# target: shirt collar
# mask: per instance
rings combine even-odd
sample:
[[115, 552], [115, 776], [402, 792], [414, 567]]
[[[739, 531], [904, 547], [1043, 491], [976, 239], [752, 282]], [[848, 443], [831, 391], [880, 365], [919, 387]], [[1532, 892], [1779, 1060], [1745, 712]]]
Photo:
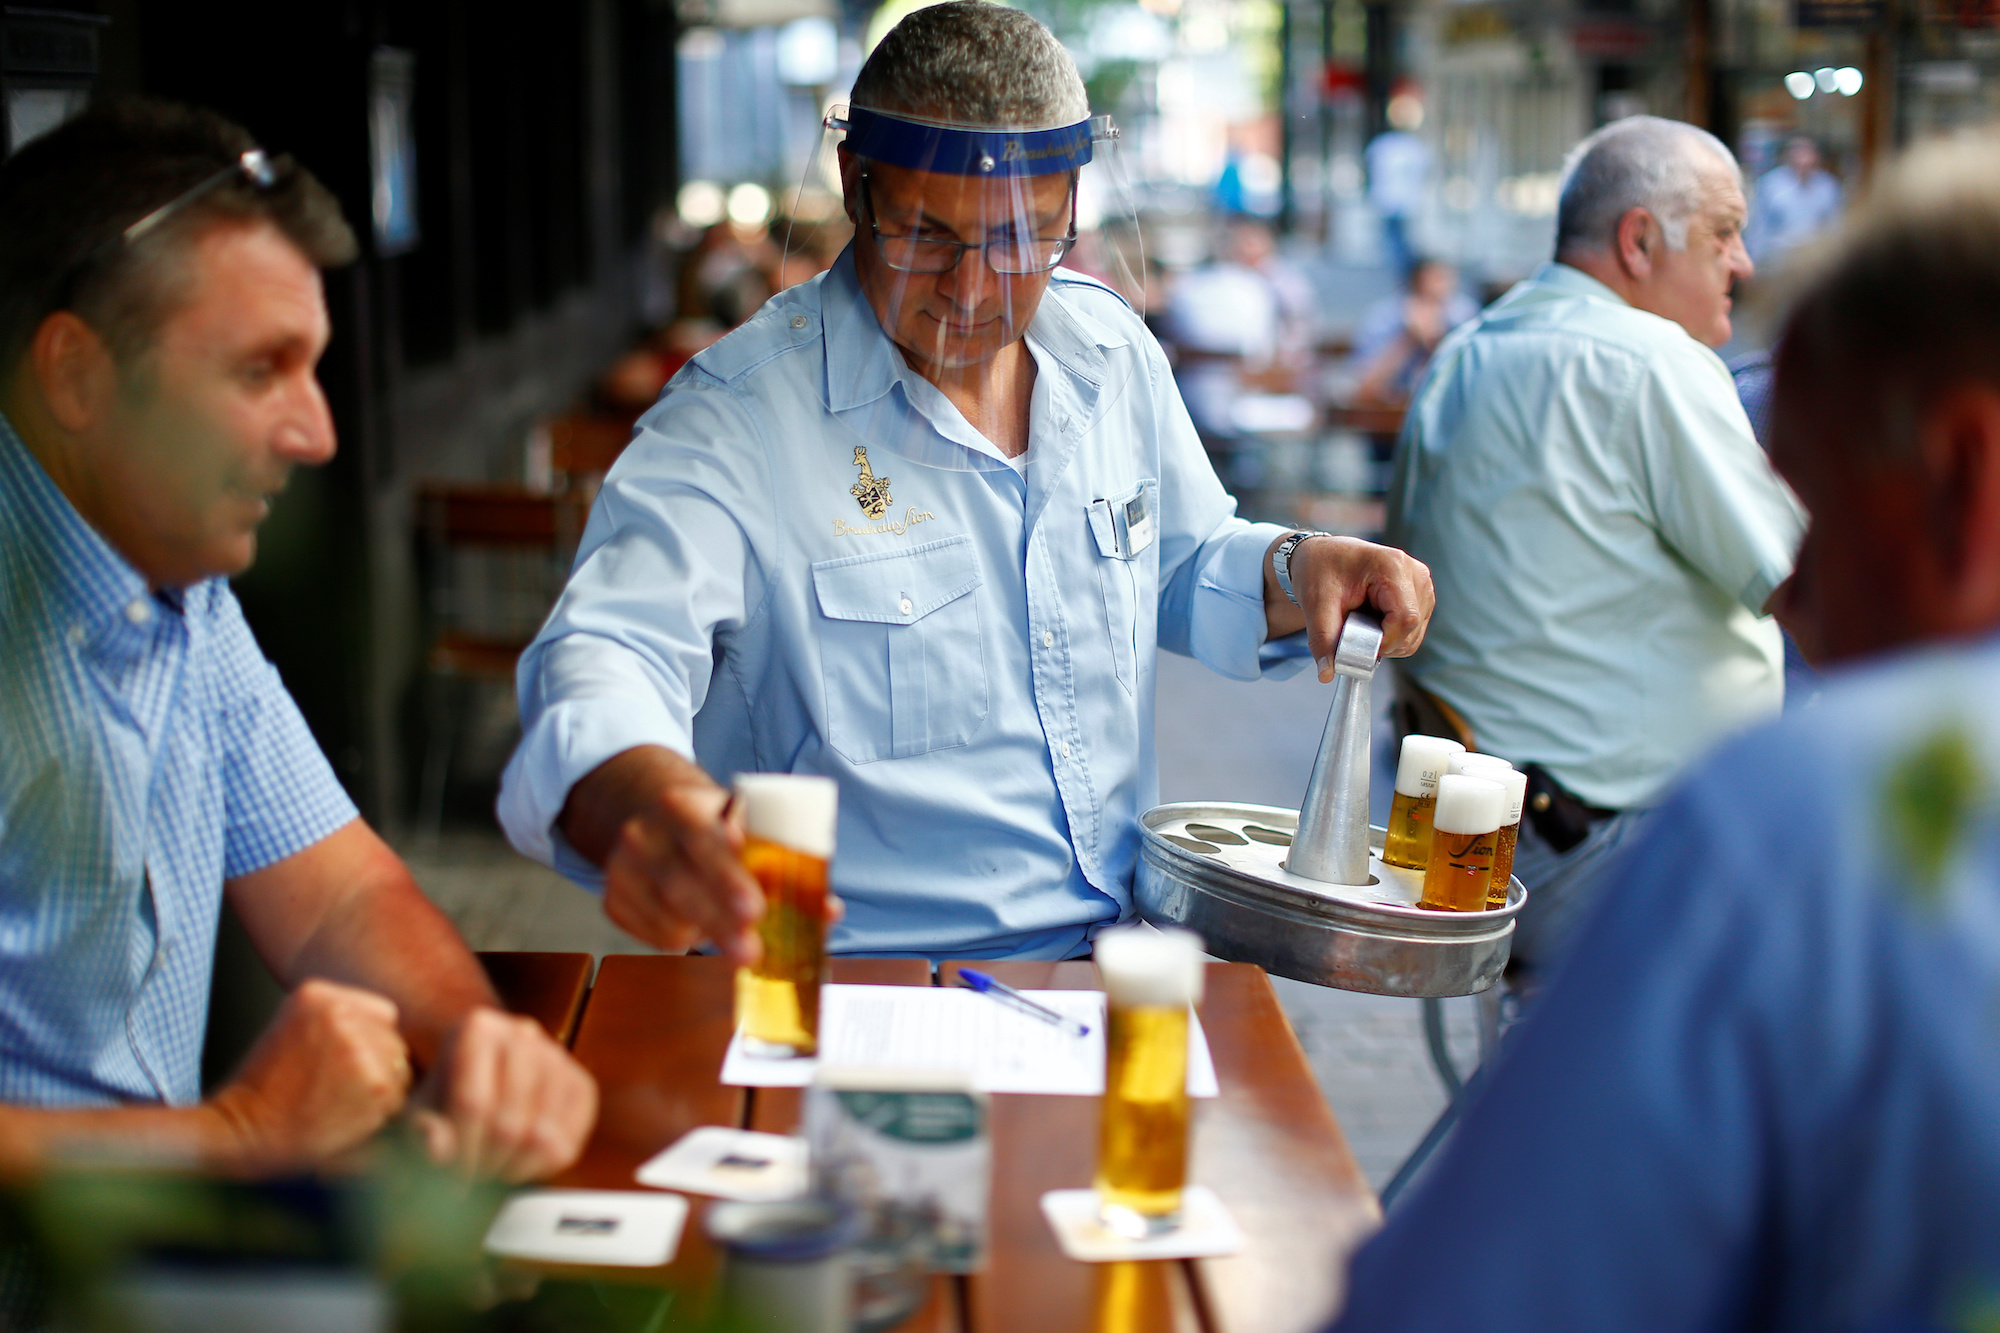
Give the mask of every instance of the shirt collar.
[[1533, 277], [1536, 283], [1572, 294], [1603, 300], [1628, 308], [1630, 303], [1607, 285], [1579, 269], [1553, 260], [1542, 265]]
[[34, 569], [43, 587], [54, 594], [49, 604], [58, 616], [93, 633], [108, 624], [126, 624], [129, 608], [136, 604], [153, 609], [147, 580], [82, 517], [22, 441], [4, 414], [0, 414], [0, 516], [0, 529]]
[[[828, 406], [837, 413], [872, 402], [889, 392], [907, 368], [899, 350], [882, 329], [858, 282], [851, 243], [829, 270], [822, 288], [822, 323], [825, 338]], [[1026, 335], [1069, 372], [1097, 387], [1106, 377], [1106, 350], [1126, 345], [1126, 340], [1072, 304], [1052, 279]]]

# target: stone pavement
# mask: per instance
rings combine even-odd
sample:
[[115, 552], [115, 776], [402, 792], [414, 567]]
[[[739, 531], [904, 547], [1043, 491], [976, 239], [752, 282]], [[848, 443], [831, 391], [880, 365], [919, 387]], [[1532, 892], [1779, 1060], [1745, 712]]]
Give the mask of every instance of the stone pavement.
[[[1158, 683], [1158, 743], [1162, 800], [1221, 799], [1295, 807], [1303, 791], [1325, 719], [1330, 694], [1308, 672], [1282, 683], [1229, 681], [1186, 659], [1162, 653]], [[1365, 1173], [1379, 1189], [1441, 1111], [1444, 1097], [1425, 1050], [1417, 1001], [1354, 994], [1278, 979], [1279, 996]], [[595, 897], [510, 851], [495, 832], [463, 827], [430, 844], [409, 841], [401, 848], [426, 891], [453, 920], [475, 948], [569, 950], [598, 954], [646, 951], [604, 918]], [[1472, 1001], [1448, 1002], [1448, 1029], [1461, 1069], [1469, 1068], [1476, 1042]]]

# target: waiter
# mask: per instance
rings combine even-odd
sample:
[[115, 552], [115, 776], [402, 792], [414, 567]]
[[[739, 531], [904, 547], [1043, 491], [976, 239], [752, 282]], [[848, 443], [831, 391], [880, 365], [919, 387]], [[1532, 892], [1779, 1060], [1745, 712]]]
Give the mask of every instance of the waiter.
[[1343, 615], [1367, 601], [1383, 612], [1389, 653], [1413, 651], [1432, 607], [1428, 573], [1408, 556], [1369, 544], [1242, 522], [1213, 474], [1152, 336], [1110, 288], [1059, 266], [1076, 245], [1085, 168], [1099, 153], [1075, 64], [1048, 30], [1018, 10], [957, 0], [911, 14], [880, 43], [858, 76], [837, 161], [855, 242], [826, 275], [786, 292], [677, 376], [604, 484], [567, 590], [519, 669], [525, 734], [504, 778], [499, 814], [517, 848], [604, 890], [608, 915], [637, 938], [671, 949], [710, 939], [738, 960], [755, 957], [760, 894], [740, 868], [718, 778], [749, 769], [828, 774], [843, 791], [834, 880], [848, 907], [833, 947], [867, 953], [1061, 958], [1086, 953], [1093, 929], [1131, 914], [1139, 815], [1154, 802], [1153, 703], [1156, 647], [1188, 653], [1234, 679], [1296, 666], [1273, 641], [1306, 630], [1325, 679]]

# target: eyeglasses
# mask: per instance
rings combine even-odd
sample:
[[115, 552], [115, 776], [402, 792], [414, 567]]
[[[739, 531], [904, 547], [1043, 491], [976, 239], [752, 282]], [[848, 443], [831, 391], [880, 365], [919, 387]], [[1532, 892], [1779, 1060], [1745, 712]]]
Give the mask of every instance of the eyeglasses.
[[66, 271], [56, 288], [55, 302], [50, 309], [65, 309], [73, 300], [84, 275], [159, 228], [176, 215], [225, 184], [240, 180], [261, 195], [279, 189], [290, 173], [290, 158], [273, 158], [261, 149], [250, 149], [235, 160], [89, 250]]
[[864, 171], [860, 177], [862, 199], [868, 213], [870, 229], [881, 257], [889, 267], [902, 272], [936, 274], [953, 270], [967, 250], [982, 251], [989, 268], [998, 275], [1016, 276], [1046, 273], [1057, 267], [1076, 242], [1076, 184], [1073, 179], [1070, 194], [1070, 223], [1067, 235], [1059, 238], [1008, 236], [977, 243], [918, 236], [882, 233], [873, 207], [870, 175]]
[[239, 158], [125, 228], [120, 237], [125, 245], [133, 244], [186, 208], [227, 182], [239, 178], [260, 194], [275, 190], [282, 178], [281, 165], [261, 149], [251, 149], [241, 154]]

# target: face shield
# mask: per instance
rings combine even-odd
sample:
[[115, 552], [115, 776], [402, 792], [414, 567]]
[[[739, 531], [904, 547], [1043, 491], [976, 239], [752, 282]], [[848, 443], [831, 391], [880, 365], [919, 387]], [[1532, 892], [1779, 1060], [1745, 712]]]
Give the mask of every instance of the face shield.
[[965, 126], [856, 107], [836, 107], [824, 118], [823, 135], [798, 198], [820, 191], [837, 193], [853, 221], [856, 274], [883, 328], [920, 369], [951, 374], [989, 360], [1028, 329], [1050, 284], [1065, 272], [1095, 277], [1143, 315], [1144, 261], [1131, 191], [1122, 173], [1109, 116], [1034, 129]]

